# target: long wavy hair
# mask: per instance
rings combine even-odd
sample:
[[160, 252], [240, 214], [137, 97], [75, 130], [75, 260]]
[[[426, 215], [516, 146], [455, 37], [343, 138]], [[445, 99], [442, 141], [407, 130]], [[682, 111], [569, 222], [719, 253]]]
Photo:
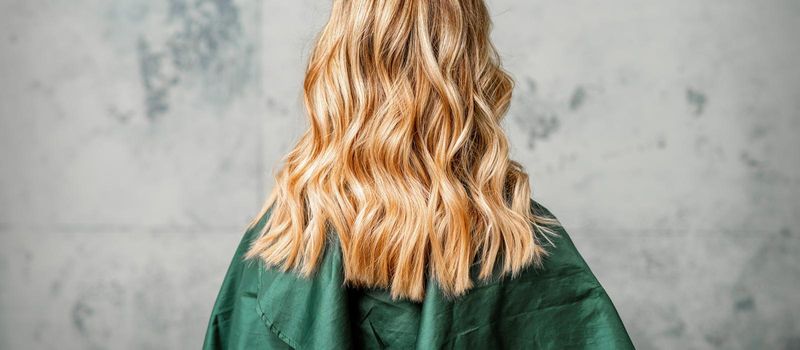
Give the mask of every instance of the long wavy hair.
[[555, 218], [538, 215], [531, 210], [529, 177], [519, 163], [509, 159], [509, 144], [500, 123], [509, 107], [514, 81], [501, 67], [496, 50], [489, 38], [491, 22], [484, 0], [333, 0], [330, 18], [319, 35], [310, 57], [304, 81], [304, 102], [311, 125], [288, 154], [275, 177], [276, 183], [258, 216], [250, 224], [251, 229], [271, 207], [273, 212], [246, 254], [286, 271], [291, 269], [306, 277], [313, 274], [324, 252], [329, 229], [333, 229], [341, 247], [345, 283], [354, 286], [390, 288], [392, 299], [423, 300], [428, 277], [433, 277], [446, 297], [458, 297], [475, 285], [470, 272], [472, 264], [479, 264], [479, 279], [489, 279], [500, 266], [502, 275], [514, 276], [530, 264], [539, 264], [547, 253], [540, 241], [540, 233], [557, 234], [544, 224], [556, 223]]

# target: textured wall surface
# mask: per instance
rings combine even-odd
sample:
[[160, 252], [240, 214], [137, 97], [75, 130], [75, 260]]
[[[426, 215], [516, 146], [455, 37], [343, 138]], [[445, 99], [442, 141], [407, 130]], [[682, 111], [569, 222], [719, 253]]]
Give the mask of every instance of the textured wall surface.
[[[239, 0], [148, 0], [80, 1], [0, 0], [0, 349], [191, 349], [200, 347], [212, 302], [236, 244], [272, 184], [269, 174], [305, 126], [300, 100], [300, 84], [310, 42], [328, 14], [328, 0], [277, 1]], [[506, 65], [517, 80], [515, 97], [505, 125], [514, 147], [513, 154], [531, 173], [534, 196], [560, 219], [615, 302], [637, 347], [644, 349], [800, 349], [800, 105], [800, 41], [800, 2], [793, 0], [629, 0], [591, 1], [489, 0], [495, 22], [494, 38]]]

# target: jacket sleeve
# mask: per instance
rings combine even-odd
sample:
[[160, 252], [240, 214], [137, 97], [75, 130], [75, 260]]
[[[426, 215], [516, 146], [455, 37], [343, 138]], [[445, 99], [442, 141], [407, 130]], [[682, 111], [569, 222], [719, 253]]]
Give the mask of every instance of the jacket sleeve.
[[256, 298], [257, 293], [260, 263], [254, 260], [244, 260], [244, 255], [265, 221], [266, 214], [254, 227], [246, 231], [237, 248], [230, 263], [215, 301], [207, 327], [203, 345], [203, 350], [222, 349], [282, 349], [287, 348], [286, 344], [277, 339], [265, 326], [257, 311]]

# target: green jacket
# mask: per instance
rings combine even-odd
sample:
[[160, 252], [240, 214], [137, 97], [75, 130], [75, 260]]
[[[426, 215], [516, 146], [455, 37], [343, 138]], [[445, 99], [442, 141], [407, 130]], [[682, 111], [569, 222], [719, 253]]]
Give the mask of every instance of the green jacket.
[[[516, 279], [502, 279], [484, 283], [476, 282], [476, 287], [457, 300], [446, 300], [434, 281], [429, 281], [424, 302], [392, 301], [387, 290], [343, 288], [341, 251], [336, 240], [330, 240], [317, 273], [309, 279], [265, 267], [262, 262], [255, 260], [242, 261], [242, 256], [270, 215], [268, 210], [254, 228], [247, 231], [237, 249], [223, 282], [211, 314], [204, 342], [203, 349], [524, 349], [634, 349], [629, 336], [611, 300], [573, 244], [563, 227], [555, 227], [560, 236], [552, 239], [543, 268], [528, 268]], [[553, 217], [548, 209], [531, 199], [532, 211]]]

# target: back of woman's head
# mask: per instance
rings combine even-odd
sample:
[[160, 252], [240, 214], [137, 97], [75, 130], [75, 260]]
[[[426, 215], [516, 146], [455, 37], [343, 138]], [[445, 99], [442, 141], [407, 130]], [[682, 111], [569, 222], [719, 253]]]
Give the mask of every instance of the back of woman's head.
[[336, 234], [341, 246], [345, 281], [354, 286], [389, 287], [394, 298], [423, 299], [428, 273], [448, 297], [461, 295], [473, 286], [469, 267], [478, 262], [480, 278], [491, 278], [496, 267], [513, 276], [532, 263], [537, 265], [545, 253], [539, 242], [536, 228], [549, 231], [536, 223], [552, 222], [531, 212], [531, 192], [527, 174], [518, 163], [509, 159], [509, 145], [500, 123], [509, 106], [514, 81], [500, 66], [499, 58], [489, 38], [491, 22], [484, 0], [334, 0], [330, 19], [318, 37], [309, 62], [304, 83], [304, 100], [310, 124], [277, 174], [275, 186], [259, 215], [272, 208], [269, 220], [247, 254], [286, 271], [292, 269], [306, 276], [314, 272], [324, 250], [329, 229]]

